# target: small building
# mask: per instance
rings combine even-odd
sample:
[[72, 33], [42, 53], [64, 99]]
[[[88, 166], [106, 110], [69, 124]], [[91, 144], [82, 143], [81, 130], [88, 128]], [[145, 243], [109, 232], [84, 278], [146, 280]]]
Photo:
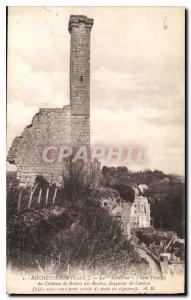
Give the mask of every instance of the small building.
[[150, 205], [147, 198], [142, 196], [137, 196], [139, 195], [135, 194], [135, 199], [133, 203], [132, 202], [130, 217], [130, 222], [131, 228], [148, 228], [151, 226], [150, 221], [151, 221], [150, 212]]

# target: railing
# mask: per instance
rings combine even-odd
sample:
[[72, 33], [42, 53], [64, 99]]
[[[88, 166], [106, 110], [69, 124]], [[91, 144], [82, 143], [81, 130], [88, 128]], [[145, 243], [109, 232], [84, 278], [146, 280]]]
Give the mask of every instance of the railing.
[[39, 192], [37, 189], [38, 187], [38, 183], [37, 183], [29, 190], [23, 188], [19, 190], [18, 189], [16, 193], [12, 188], [12, 184], [10, 183], [8, 188], [7, 195], [8, 200], [10, 195], [13, 192], [15, 192], [14, 196], [16, 203], [16, 213], [19, 214], [24, 208], [25, 212], [27, 209], [34, 208], [34, 209], [41, 208], [45, 208], [49, 206], [50, 205], [55, 205], [57, 196], [58, 188], [59, 187], [48, 187], [45, 189], [39, 188]]

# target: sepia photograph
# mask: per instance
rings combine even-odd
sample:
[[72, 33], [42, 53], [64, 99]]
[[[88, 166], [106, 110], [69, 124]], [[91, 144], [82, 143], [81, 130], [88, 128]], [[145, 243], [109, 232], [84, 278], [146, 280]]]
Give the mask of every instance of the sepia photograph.
[[185, 294], [185, 218], [185, 53], [186, 11], [184, 7], [94, 6], [8, 6], [7, 11], [7, 160], [6, 170], [7, 218], [6, 229], [7, 249], [6, 276], [7, 294], [115, 295], [162, 294]]

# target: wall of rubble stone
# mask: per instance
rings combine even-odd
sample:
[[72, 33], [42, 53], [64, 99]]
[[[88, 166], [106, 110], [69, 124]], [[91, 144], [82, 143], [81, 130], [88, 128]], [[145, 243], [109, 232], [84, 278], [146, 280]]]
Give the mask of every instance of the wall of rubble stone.
[[[70, 73], [70, 105], [59, 108], [43, 108], [34, 116], [31, 124], [25, 128], [22, 134], [14, 140], [8, 154], [8, 161], [17, 165], [17, 177], [20, 182], [31, 184], [37, 175], [42, 175], [50, 182], [60, 182], [60, 178], [63, 172], [67, 173], [67, 161], [59, 162], [57, 159], [53, 162], [49, 163], [41, 158], [46, 147], [51, 146], [59, 147], [68, 145], [75, 147], [83, 145], [90, 146], [90, 32], [93, 24], [93, 20], [81, 15], [71, 15], [69, 22], [69, 31], [71, 35]], [[95, 169], [100, 169], [97, 164], [87, 163], [86, 168], [87, 174]]]
[[[17, 168], [17, 177], [21, 182], [25, 183], [25, 182], [29, 183], [34, 180], [37, 175], [43, 175], [49, 182], [56, 181], [60, 180], [60, 176], [63, 172], [65, 168], [65, 162], [61, 163], [57, 162], [57, 160], [53, 163], [48, 163], [43, 160], [42, 157], [43, 152], [47, 146], [55, 146], [59, 147], [63, 145], [67, 145], [71, 144], [71, 115], [70, 106], [65, 106], [64, 108], [44, 109], [40, 109], [38, 113], [34, 116], [31, 124], [25, 128], [23, 132], [20, 137], [16, 137], [9, 151], [8, 156], [8, 161], [16, 164]], [[51, 154], [55, 155], [56, 153]]]
[[[30, 185], [33, 183], [37, 175], [42, 175], [50, 182], [61, 183], [61, 176], [68, 174], [68, 165], [67, 161], [58, 162], [58, 151], [48, 152], [48, 158], [51, 159], [56, 158], [55, 161], [50, 163], [43, 160], [43, 151], [50, 146], [55, 146], [59, 150], [61, 146], [72, 145], [72, 147], [83, 145], [90, 145], [90, 137], [89, 116], [71, 116], [71, 108], [69, 105], [62, 108], [46, 108], [40, 109], [38, 113], [32, 118], [32, 123], [25, 128], [21, 136], [15, 138], [8, 152], [8, 161], [11, 163], [16, 164], [17, 168], [17, 177], [20, 182]], [[94, 171], [99, 177], [100, 166], [97, 162], [93, 164], [88, 163], [85, 168], [88, 177]]]

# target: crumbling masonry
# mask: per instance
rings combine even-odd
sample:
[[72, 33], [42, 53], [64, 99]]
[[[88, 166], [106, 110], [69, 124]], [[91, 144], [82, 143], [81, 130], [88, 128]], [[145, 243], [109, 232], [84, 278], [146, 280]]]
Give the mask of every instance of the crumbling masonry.
[[8, 162], [17, 165], [17, 177], [21, 183], [32, 184], [37, 175], [42, 175], [50, 182], [59, 182], [61, 176], [66, 170], [66, 164], [64, 161], [60, 162], [48, 163], [43, 161], [42, 156], [44, 149], [48, 146], [54, 145], [58, 147], [68, 145], [75, 147], [83, 145], [90, 146], [90, 34], [93, 24], [93, 20], [82, 15], [71, 15], [69, 21], [68, 29], [71, 35], [70, 64], [70, 104], [61, 108], [40, 108], [39, 112], [32, 118], [32, 123], [25, 128], [21, 136], [15, 138], [9, 151], [8, 156]]

